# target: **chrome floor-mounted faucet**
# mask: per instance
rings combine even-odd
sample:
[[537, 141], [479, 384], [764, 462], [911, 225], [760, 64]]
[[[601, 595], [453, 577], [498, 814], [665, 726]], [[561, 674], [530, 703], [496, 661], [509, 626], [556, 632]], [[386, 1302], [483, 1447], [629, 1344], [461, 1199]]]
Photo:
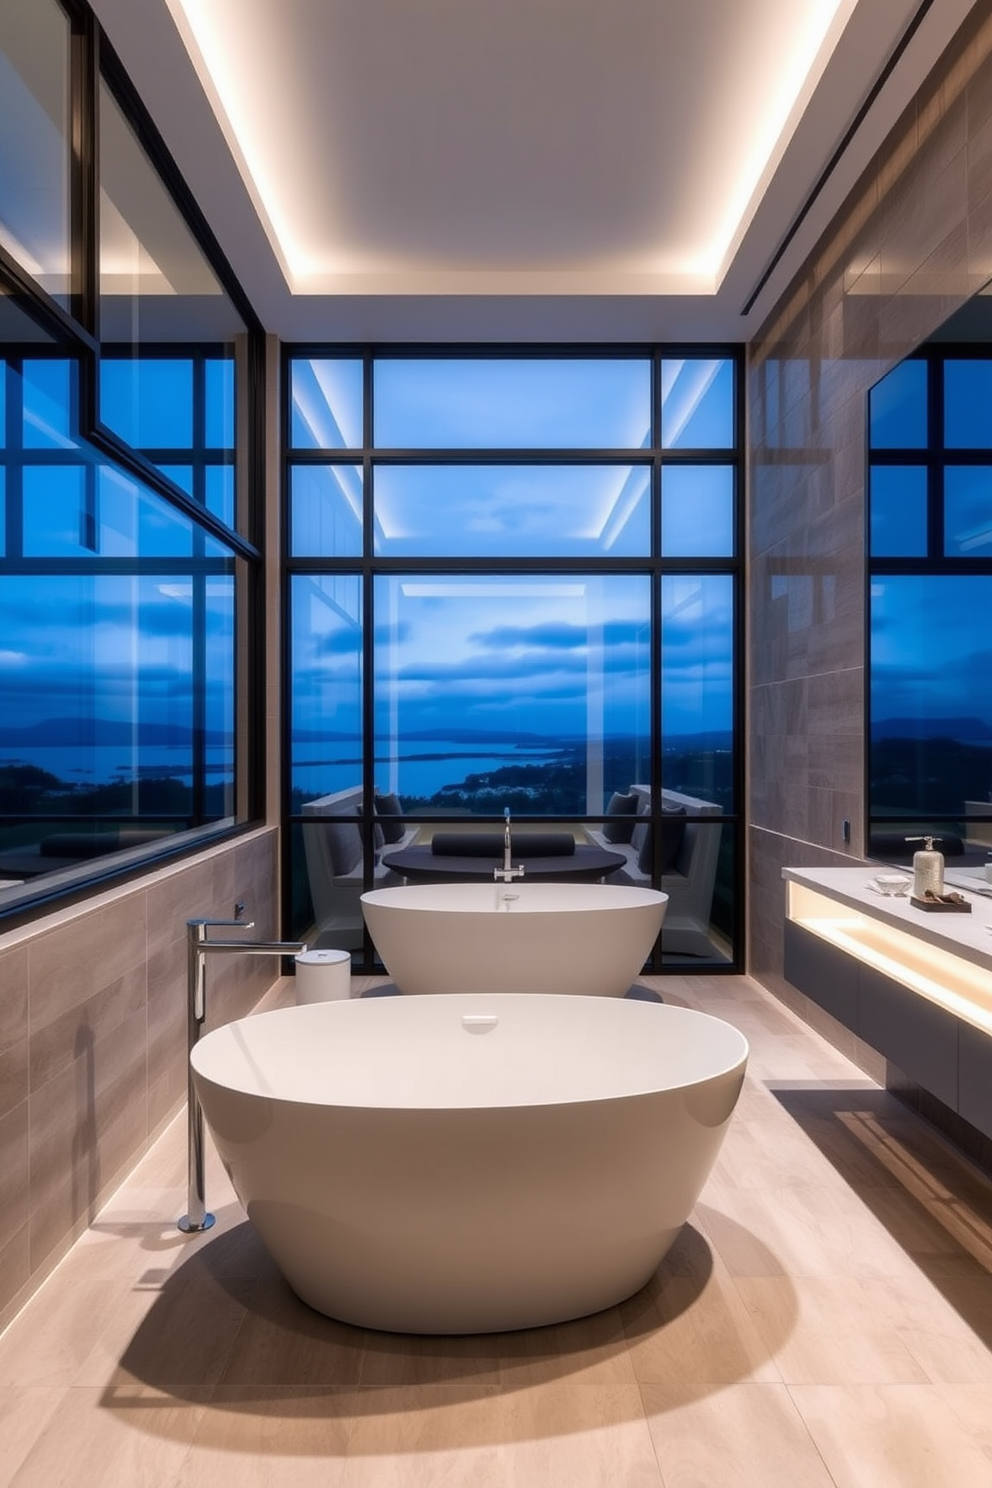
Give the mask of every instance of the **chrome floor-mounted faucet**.
[[[237, 918], [233, 920], [193, 919], [186, 922], [187, 932], [188, 1051], [187, 1056], [188, 1098], [188, 1212], [177, 1221], [178, 1228], [185, 1233], [197, 1233], [213, 1226], [216, 1217], [206, 1211], [203, 1145], [203, 1115], [195, 1090], [190, 1055], [200, 1036], [206, 1015], [206, 956], [212, 953], [241, 953], [257, 955], [286, 955], [303, 953], [307, 944], [298, 942], [252, 941], [233, 939], [208, 940], [207, 931], [213, 927], [252, 929], [255, 923]], [[238, 904], [239, 914], [244, 907]]]
[[514, 868], [512, 862], [511, 815], [509, 806], [504, 811], [505, 828], [504, 833], [504, 856], [502, 868], [494, 868], [494, 881], [508, 882], [524, 876], [525, 870], [522, 864]]

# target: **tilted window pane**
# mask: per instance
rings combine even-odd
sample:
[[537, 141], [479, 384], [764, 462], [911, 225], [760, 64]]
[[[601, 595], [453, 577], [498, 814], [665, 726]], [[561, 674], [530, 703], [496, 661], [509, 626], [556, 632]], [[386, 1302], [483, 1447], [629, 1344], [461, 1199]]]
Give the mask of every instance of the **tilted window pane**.
[[687, 358], [661, 361], [661, 443], [665, 449], [730, 449], [734, 444], [734, 363], [725, 359]]
[[508, 806], [517, 814], [601, 814], [611, 795], [649, 777], [650, 579], [641, 575], [574, 576], [380, 576], [376, 581], [376, 785], [386, 794], [397, 794], [406, 810], [491, 814]]
[[928, 550], [928, 500], [927, 469], [922, 466], [873, 466], [870, 472], [870, 548], [872, 557], [924, 557]]
[[[184, 829], [203, 819], [225, 815], [233, 758], [228, 701], [233, 673], [230, 579], [78, 574], [0, 577], [0, 627], [16, 660], [3, 661], [4, 715], [0, 739], [0, 867], [12, 868], [15, 845], [3, 819], [16, 812], [21, 819], [17, 846], [21, 874], [29, 878]], [[209, 690], [222, 692], [225, 701], [208, 700], [201, 715], [194, 657], [202, 647]], [[214, 808], [195, 812], [196, 778], [206, 765]], [[195, 724], [200, 715], [209, 719], [202, 754]], [[206, 584], [206, 604], [194, 604], [194, 588]], [[38, 818], [25, 831], [24, 816]]]
[[944, 474], [944, 506], [945, 524], [944, 545], [946, 556], [977, 557], [989, 557], [992, 553], [992, 466], [969, 466], [965, 467], [946, 467]]
[[363, 362], [357, 358], [321, 359], [295, 359], [290, 367], [290, 395], [291, 401], [290, 446], [299, 449], [354, 449], [363, 447]]
[[992, 610], [992, 575], [923, 575], [873, 576], [871, 594], [871, 815], [890, 818], [916, 813], [965, 814], [968, 801], [987, 807], [992, 781], [992, 693], [989, 688], [988, 629], [984, 619]]
[[726, 574], [708, 575], [676, 574], [661, 578], [662, 641], [661, 715], [663, 787], [718, 806], [725, 812], [733, 811], [734, 613], [734, 577]]
[[207, 465], [204, 475], [205, 481], [205, 500], [207, 509], [231, 527], [235, 528], [235, 473], [233, 465]]
[[25, 449], [75, 449], [75, 420], [78, 401], [78, 368], [75, 362], [59, 359], [31, 358], [23, 362], [21, 377], [23, 403], [22, 438]]
[[735, 544], [734, 495], [734, 469], [729, 466], [708, 466], [683, 465], [664, 467], [662, 472], [661, 495], [662, 551], [665, 557], [728, 557], [733, 556]]
[[374, 364], [374, 444], [380, 448], [408, 449], [439, 448], [564, 448], [640, 449], [650, 443], [650, 362], [646, 359], [510, 359], [377, 358]]
[[71, 286], [70, 239], [70, 28], [67, 16], [55, 0], [10, 0], [0, 7], [0, 245], [58, 301], [68, 306]]
[[362, 581], [359, 575], [314, 576], [297, 574], [291, 581], [291, 652], [290, 671], [292, 810], [300, 811], [305, 804], [362, 782]]
[[361, 467], [304, 465], [293, 467], [290, 477], [290, 549], [294, 556], [319, 557], [359, 557], [362, 552], [363, 508]]
[[869, 395], [870, 444], [873, 449], [925, 449], [928, 441], [927, 392], [927, 366], [926, 361], [909, 359], [901, 363], [871, 389]]
[[382, 466], [375, 469], [375, 551], [378, 556], [401, 557], [460, 556], [524, 557], [606, 555], [619, 557], [648, 555], [650, 548], [650, 468], [628, 466], [466, 465]]
[[962, 360], [948, 360], [944, 362], [944, 443], [947, 448], [992, 449], [992, 361], [979, 359]]
[[235, 584], [233, 576], [210, 576], [203, 583], [205, 650], [204, 720], [205, 728], [205, 759], [204, 814], [207, 820], [233, 819], [236, 813], [235, 788]]
[[187, 557], [193, 553], [193, 527], [189, 519], [110, 463], [101, 465], [27, 465], [23, 472], [23, 512], [24, 554], [29, 557]]

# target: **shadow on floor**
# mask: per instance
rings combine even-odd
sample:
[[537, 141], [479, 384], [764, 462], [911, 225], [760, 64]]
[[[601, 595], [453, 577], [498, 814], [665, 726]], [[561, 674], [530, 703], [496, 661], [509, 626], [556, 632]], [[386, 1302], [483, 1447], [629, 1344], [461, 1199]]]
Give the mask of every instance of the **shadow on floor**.
[[992, 1183], [892, 1094], [878, 1088], [825, 1088], [819, 1081], [808, 1086], [768, 1082], [770, 1092], [842, 1176], [852, 1190], [988, 1348], [992, 1348]]

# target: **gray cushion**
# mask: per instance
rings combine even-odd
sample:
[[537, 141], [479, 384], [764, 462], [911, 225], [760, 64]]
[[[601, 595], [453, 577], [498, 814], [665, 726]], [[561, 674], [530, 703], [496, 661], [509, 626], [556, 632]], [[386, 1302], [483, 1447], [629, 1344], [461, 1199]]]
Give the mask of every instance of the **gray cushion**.
[[606, 814], [613, 819], [604, 824], [602, 835], [605, 841], [612, 843], [630, 843], [638, 808], [638, 799], [637, 795], [614, 792], [608, 804]]
[[375, 798], [375, 811], [381, 822], [385, 843], [392, 844], [401, 841], [406, 833], [402, 817], [402, 810], [397, 794], [377, 794]]
[[343, 812], [344, 817], [350, 815], [354, 820], [326, 823], [324, 828], [326, 835], [334, 876], [349, 876], [362, 861], [363, 853], [361, 831], [356, 807], [350, 812]]

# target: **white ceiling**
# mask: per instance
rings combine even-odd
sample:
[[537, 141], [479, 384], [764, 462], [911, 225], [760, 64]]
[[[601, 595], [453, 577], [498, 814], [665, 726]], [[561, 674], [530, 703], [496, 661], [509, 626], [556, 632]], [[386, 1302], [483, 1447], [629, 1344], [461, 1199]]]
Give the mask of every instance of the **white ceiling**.
[[744, 340], [753, 334], [975, 0], [934, 0], [910, 44], [748, 315], [741, 312], [917, 9], [918, 0], [413, 0], [94, 0], [94, 7], [267, 328], [288, 339], [429, 340]]

